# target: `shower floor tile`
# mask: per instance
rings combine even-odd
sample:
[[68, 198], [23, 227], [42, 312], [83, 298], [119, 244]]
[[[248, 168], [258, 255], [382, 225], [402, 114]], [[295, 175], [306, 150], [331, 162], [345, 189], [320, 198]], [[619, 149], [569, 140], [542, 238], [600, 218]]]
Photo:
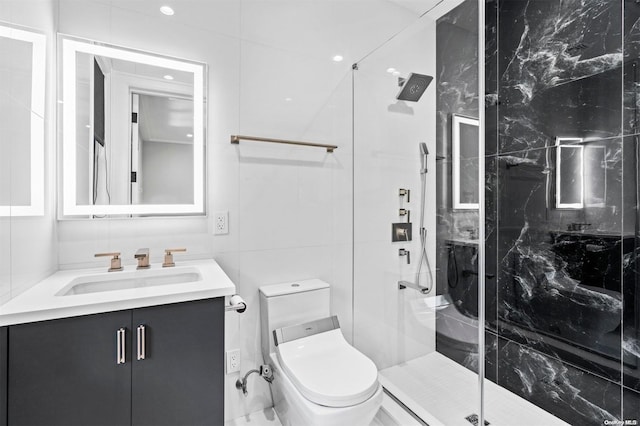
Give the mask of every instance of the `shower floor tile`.
[[[384, 387], [393, 394], [431, 426], [443, 425], [450, 426], [471, 426], [466, 417], [473, 414], [478, 414], [478, 376], [436, 351], [430, 354], [380, 371], [380, 379]], [[493, 426], [547, 426], [566, 425], [568, 424], [535, 405], [486, 379], [484, 383], [485, 395], [485, 419]]]

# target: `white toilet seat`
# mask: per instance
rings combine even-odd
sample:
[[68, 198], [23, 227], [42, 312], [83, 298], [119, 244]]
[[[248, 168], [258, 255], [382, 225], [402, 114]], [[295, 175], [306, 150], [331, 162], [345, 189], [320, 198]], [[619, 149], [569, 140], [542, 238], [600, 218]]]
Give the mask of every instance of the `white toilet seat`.
[[276, 351], [283, 369], [293, 384], [304, 397], [310, 401], [319, 405], [330, 407], [346, 407], [359, 404], [371, 397], [378, 388], [378, 375], [376, 366], [370, 359], [350, 345], [344, 338], [339, 328], [279, 344]]

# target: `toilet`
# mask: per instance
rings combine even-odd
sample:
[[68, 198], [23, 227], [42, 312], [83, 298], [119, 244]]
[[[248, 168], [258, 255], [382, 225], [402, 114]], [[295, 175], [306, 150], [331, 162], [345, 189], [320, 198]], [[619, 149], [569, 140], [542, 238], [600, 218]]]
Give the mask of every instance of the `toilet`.
[[382, 387], [378, 381], [377, 367], [371, 360], [348, 343], [342, 334], [337, 317], [330, 315], [330, 285], [321, 280], [312, 279], [293, 283], [284, 283], [260, 287], [260, 303], [262, 352], [266, 363], [273, 367], [274, 379], [271, 385], [276, 413], [284, 426], [333, 426], [356, 425], [369, 426], [382, 403]]

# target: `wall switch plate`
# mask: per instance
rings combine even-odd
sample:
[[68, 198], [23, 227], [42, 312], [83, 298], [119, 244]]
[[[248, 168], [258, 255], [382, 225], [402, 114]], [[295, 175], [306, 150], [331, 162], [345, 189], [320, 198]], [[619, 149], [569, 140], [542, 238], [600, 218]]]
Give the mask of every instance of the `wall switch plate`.
[[214, 235], [223, 235], [229, 233], [228, 220], [228, 211], [219, 211], [214, 213]]
[[226, 374], [236, 373], [240, 371], [240, 349], [234, 349], [232, 350], [226, 351]]

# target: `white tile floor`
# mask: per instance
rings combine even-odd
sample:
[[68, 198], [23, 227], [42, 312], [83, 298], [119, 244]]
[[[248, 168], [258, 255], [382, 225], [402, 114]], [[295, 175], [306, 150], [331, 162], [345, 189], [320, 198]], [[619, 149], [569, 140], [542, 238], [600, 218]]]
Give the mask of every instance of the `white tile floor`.
[[[422, 426], [416, 421], [403, 409], [385, 394], [383, 397], [382, 407], [370, 425], [371, 426]], [[225, 426], [282, 426], [272, 407], [265, 410], [256, 412], [249, 415], [225, 422]]]
[[[431, 426], [445, 425], [450, 426], [469, 426], [470, 424], [464, 417], [478, 412], [478, 376], [472, 372], [439, 353], [435, 352], [428, 355], [380, 371], [380, 380], [384, 386]], [[493, 426], [552, 426], [568, 424], [535, 405], [486, 379], [484, 383], [485, 395], [485, 419]]]
[[[380, 380], [384, 386], [431, 426], [471, 426], [465, 417], [478, 411], [478, 380], [477, 375], [439, 353], [435, 353], [380, 371]], [[492, 426], [568, 426], [568, 424], [511, 392], [489, 381], [485, 381], [485, 416]], [[370, 426], [421, 426], [418, 422], [402, 408], [385, 394], [382, 407]], [[224, 426], [282, 426], [272, 407], [258, 412], [226, 422]]]
[[227, 421], [224, 426], [282, 426], [273, 408], [268, 408], [262, 411], [258, 411], [242, 417]]

